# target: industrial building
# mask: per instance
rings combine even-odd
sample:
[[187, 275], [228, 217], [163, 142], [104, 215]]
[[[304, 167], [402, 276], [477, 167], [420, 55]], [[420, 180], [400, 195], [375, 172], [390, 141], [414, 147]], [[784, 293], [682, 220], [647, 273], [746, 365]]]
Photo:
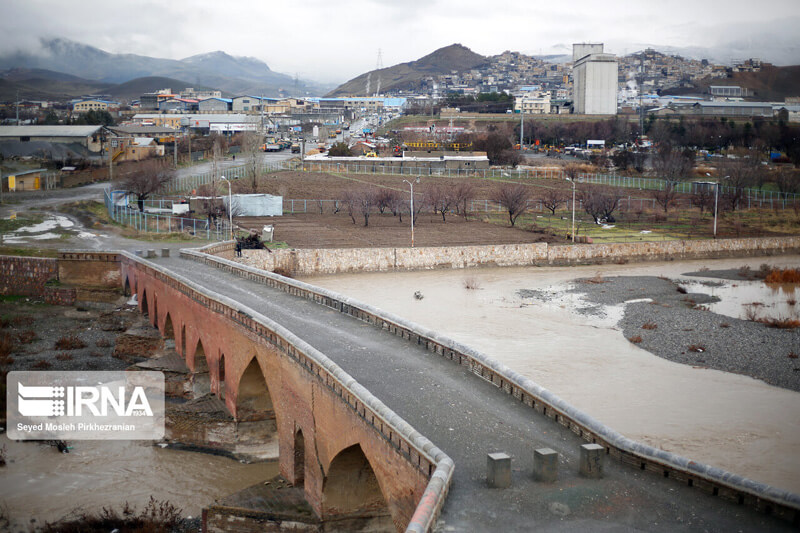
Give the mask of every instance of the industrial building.
[[603, 53], [603, 43], [575, 43], [573, 47], [573, 105], [575, 114], [583, 114], [614, 115], [617, 111], [618, 63], [615, 55]]

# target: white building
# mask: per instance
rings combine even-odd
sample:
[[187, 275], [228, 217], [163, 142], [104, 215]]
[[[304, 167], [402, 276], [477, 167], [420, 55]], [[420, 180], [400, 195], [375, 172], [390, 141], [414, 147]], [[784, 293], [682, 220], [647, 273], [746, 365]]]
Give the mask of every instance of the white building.
[[617, 113], [618, 62], [615, 55], [603, 53], [603, 43], [578, 43], [573, 45], [573, 105], [575, 114], [602, 114], [612, 115]]
[[537, 93], [529, 93], [515, 98], [514, 107], [515, 111], [527, 114], [549, 114], [551, 111], [551, 97], [549, 93], [545, 93], [541, 94]]

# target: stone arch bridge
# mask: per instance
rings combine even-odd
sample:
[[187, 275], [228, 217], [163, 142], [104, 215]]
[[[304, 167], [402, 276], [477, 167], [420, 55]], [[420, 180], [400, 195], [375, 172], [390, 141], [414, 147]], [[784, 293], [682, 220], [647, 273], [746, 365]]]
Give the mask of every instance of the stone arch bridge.
[[[137, 295], [139, 308], [165, 337], [174, 339], [175, 348], [191, 371], [191, 384], [196, 394], [210, 393], [221, 399], [237, 423], [258, 425], [262, 439], [277, 442], [281, 475], [303, 492], [316, 517], [330, 529], [430, 531], [437, 522], [456, 531], [527, 531], [533, 527], [558, 528], [567, 523], [582, 529], [628, 528], [666, 531], [703, 529], [792, 530], [800, 520], [798, 496], [628, 440], [575, 409], [552, 394], [479, 353], [397, 317], [323, 289], [246, 267], [201, 251], [183, 250], [180, 257], [161, 257], [147, 260], [128, 253], [65, 252], [59, 256], [59, 277], [64, 282], [96, 288], [98, 284]], [[493, 490], [486, 485], [486, 453], [504, 451], [513, 456], [512, 487]], [[588, 479], [578, 475], [579, 445], [588, 442], [600, 445], [608, 458], [604, 479]], [[559, 481], [551, 484], [536, 482], [530, 472], [534, 448], [552, 447], [559, 455]]]

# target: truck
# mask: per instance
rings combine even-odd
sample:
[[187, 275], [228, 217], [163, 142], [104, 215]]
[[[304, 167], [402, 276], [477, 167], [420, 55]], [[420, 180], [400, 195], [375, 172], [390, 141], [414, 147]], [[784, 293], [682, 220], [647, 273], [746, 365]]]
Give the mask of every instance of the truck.
[[262, 144], [261, 150], [265, 152], [278, 152], [282, 150], [282, 146], [280, 144], [274, 143], [268, 143], [263, 145]]
[[301, 149], [300, 145], [297, 143], [293, 143], [291, 146], [291, 153], [300, 153], [300, 149]]

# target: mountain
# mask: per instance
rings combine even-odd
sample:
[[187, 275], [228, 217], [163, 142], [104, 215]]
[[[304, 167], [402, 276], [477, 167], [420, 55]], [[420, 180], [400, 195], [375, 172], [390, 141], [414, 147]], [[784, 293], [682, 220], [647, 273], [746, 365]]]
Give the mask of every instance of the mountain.
[[460, 71], [472, 69], [486, 64], [487, 58], [473, 52], [468, 48], [460, 44], [455, 44], [439, 49], [415, 61], [400, 64], [390, 67], [368, 72], [348, 81], [330, 92], [327, 96], [343, 96], [347, 95], [362, 96], [366, 94], [367, 77], [370, 79], [370, 92], [377, 90], [379, 80], [381, 91], [411, 90], [418, 88], [422, 79], [428, 76], [434, 75], [448, 74], [452, 71]]
[[320, 94], [329, 88], [313, 82], [296, 80], [290, 76], [272, 71], [265, 62], [251, 57], [235, 57], [220, 51], [197, 55], [180, 60], [165, 59], [131, 54], [112, 54], [91, 46], [60, 38], [40, 40], [41, 48], [35, 51], [16, 51], [0, 56], [0, 70], [19, 68], [55, 71], [108, 84], [120, 84], [137, 78], [162, 77], [183, 80], [193, 86], [206, 86], [220, 89], [230, 94], [257, 94], [267, 96], [276, 96], [280, 94]]
[[85, 79], [59, 72], [42, 69], [15, 68], [0, 73], [0, 101], [15, 101], [18, 93], [21, 99], [30, 100], [65, 100], [87, 94], [100, 93], [105, 93], [110, 84]]

